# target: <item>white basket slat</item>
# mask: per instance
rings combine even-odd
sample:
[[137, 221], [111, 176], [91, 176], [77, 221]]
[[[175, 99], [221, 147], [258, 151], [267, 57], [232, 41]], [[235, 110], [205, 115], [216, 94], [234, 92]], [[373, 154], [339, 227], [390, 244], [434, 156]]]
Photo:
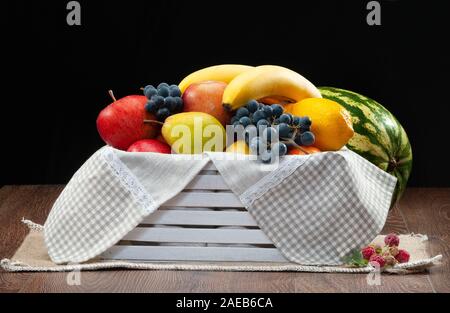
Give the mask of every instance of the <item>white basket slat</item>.
[[232, 193], [210, 192], [182, 192], [177, 195], [163, 204], [162, 206], [166, 206], [195, 207], [208, 207], [212, 208], [223, 207], [244, 207], [236, 195]]
[[161, 261], [227, 261], [258, 262], [286, 262], [286, 260], [276, 248], [254, 248], [232, 247], [199, 247], [177, 246], [124, 246], [116, 245], [103, 254], [103, 258], [119, 260]]
[[162, 205], [157, 211], [146, 217], [140, 225], [126, 235], [120, 243], [112, 247], [102, 254], [101, 258], [109, 260], [162, 261], [221, 261], [264, 262], [288, 262], [273, 245], [270, 239], [259, 229], [255, 220], [242, 204], [237, 196], [232, 193], [212, 162], [209, 162], [187, 187], [179, 194]]
[[219, 175], [198, 175], [186, 186], [185, 190], [229, 190], [229, 188], [222, 177]]
[[179, 210], [175, 209], [173, 210], [157, 210], [156, 212], [145, 218], [142, 224], [154, 224], [177, 225], [200, 225], [223, 226], [257, 226], [257, 224], [248, 211], [238, 212], [216, 211], [193, 211], [188, 209], [184, 210]]
[[137, 227], [127, 234], [122, 240], [156, 242], [197, 243], [237, 243], [260, 244], [272, 244], [272, 241], [259, 229], [210, 229], [188, 228], [170, 228], [148, 227]]
[[[158, 208], [158, 210], [154, 213], [161, 211], [177, 210], [182, 211], [211, 211], [215, 210], [214, 208], [202, 207], [191, 207], [173, 206], [162, 206]], [[239, 208], [234, 208], [237, 210], [242, 210]]]

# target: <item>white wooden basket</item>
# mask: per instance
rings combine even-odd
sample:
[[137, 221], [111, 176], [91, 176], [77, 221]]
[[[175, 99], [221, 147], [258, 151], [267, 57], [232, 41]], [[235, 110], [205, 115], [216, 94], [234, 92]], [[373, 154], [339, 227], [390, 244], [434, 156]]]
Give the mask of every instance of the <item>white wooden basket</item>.
[[109, 260], [161, 261], [220, 261], [287, 262], [270, 240], [259, 228], [254, 219], [228, 187], [213, 164], [209, 163], [185, 189], [175, 197], [164, 204], [155, 212], [148, 217], [117, 244], [102, 254], [101, 258]]

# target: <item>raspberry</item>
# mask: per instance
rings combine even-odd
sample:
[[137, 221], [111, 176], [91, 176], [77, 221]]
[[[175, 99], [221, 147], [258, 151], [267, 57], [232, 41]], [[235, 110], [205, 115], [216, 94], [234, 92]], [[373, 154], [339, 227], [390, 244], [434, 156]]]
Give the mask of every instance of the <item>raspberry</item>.
[[363, 248], [361, 251], [362, 255], [364, 259], [369, 260], [372, 255], [376, 253], [375, 248], [371, 246], [370, 246]]
[[408, 262], [410, 258], [410, 254], [405, 250], [399, 250], [397, 255], [395, 256], [396, 260], [400, 263], [406, 263]]
[[392, 247], [390, 247], [389, 250], [390, 255], [394, 256], [392, 257], [398, 256], [396, 255], [400, 252], [399, 251], [398, 247], [394, 246]]
[[382, 268], [384, 267], [386, 263], [385, 259], [381, 256], [376, 254], [373, 254], [370, 258], [368, 262], [374, 266], [379, 265], [380, 268]]
[[392, 233], [388, 235], [387, 235], [384, 240], [385, 244], [391, 247], [394, 246], [398, 246], [399, 244], [399, 238], [396, 234]]

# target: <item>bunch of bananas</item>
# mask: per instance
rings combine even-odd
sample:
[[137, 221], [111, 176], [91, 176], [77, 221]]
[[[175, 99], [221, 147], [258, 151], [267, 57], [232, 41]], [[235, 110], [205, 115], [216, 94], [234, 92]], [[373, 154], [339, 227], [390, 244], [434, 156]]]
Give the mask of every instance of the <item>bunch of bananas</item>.
[[245, 65], [225, 64], [205, 68], [191, 74], [186, 77], [180, 82], [179, 87], [182, 92], [191, 84], [211, 80], [224, 82], [228, 84], [224, 91], [222, 103], [230, 111], [235, 110], [243, 106], [249, 101], [253, 99], [266, 99], [270, 102], [272, 100], [276, 102], [281, 100], [285, 102], [298, 102], [306, 98], [321, 98], [321, 93], [313, 84], [301, 75], [291, 70], [284, 67], [272, 65], [265, 65], [254, 67]]

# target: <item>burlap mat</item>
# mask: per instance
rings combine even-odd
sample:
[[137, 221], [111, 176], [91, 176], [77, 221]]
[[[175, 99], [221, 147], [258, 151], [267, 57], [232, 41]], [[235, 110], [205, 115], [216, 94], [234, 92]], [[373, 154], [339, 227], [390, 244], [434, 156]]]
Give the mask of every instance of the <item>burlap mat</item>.
[[[3, 259], [0, 266], [5, 270], [14, 272], [27, 271], [35, 272], [40, 271], [59, 272], [81, 270], [124, 269], [155, 270], [189, 270], [212, 271], [283, 271], [302, 272], [367, 273], [376, 270], [370, 266], [362, 268], [354, 268], [343, 266], [307, 266], [291, 263], [265, 263], [243, 262], [138, 262], [122, 261], [92, 260], [86, 263], [78, 264], [57, 265], [51, 261], [47, 253], [47, 249], [45, 245], [41, 226], [28, 221], [23, 221], [30, 228], [30, 232], [26, 237], [21, 245], [11, 259]], [[423, 235], [409, 234], [411, 235], [400, 235], [400, 248], [405, 249], [410, 252], [411, 258], [410, 263], [399, 264], [391, 268], [386, 269], [385, 272], [391, 273], [402, 274], [421, 272], [439, 263], [442, 257], [441, 255], [430, 257], [427, 251], [427, 236]], [[382, 244], [384, 236], [378, 236], [373, 242]]]

